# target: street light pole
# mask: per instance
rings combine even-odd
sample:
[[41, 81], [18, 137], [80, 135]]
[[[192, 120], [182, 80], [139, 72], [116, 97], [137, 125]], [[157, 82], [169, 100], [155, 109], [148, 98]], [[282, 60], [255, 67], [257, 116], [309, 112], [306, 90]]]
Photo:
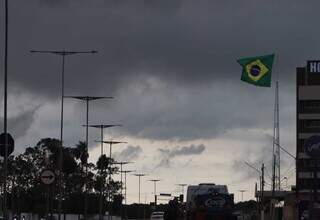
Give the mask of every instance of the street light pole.
[[243, 203], [243, 193], [248, 191], [246, 190], [239, 190], [237, 191], [241, 192], [241, 200]]
[[[101, 143], [101, 157], [99, 158], [102, 158], [103, 152], [103, 148], [104, 140], [103, 142], [104, 132], [103, 134], [104, 128], [108, 128], [118, 126], [120, 125], [103, 124], [99, 124], [101, 125], [89, 125], [85, 127], [89, 128], [88, 127], [98, 128], [100, 129], [101, 141], [95, 141]], [[100, 187], [101, 187], [100, 191], [99, 200], [99, 219], [102, 220], [103, 218], [102, 210], [103, 208], [103, 186], [102, 177], [101, 179], [101, 183]], [[102, 171], [101, 169], [101, 177], [102, 175], [103, 169]]]
[[[246, 190], [239, 190], [237, 191], [241, 192], [241, 202], [243, 202], [243, 193], [248, 191]], [[244, 213], [242, 209], [242, 219], [244, 219]]]
[[[176, 184], [181, 187], [181, 191], [184, 198], [184, 187], [188, 185], [186, 184]], [[182, 200], [182, 202], [183, 202], [183, 201]]]
[[127, 203], [127, 177], [126, 179], [127, 175], [126, 176], [127, 173], [136, 172], [131, 170], [128, 170], [120, 172], [125, 174], [125, 219], [127, 219], [127, 205], [126, 207]]
[[8, 0], [5, 0], [5, 41], [4, 62], [4, 130], [5, 140], [4, 145], [5, 149], [4, 162], [4, 182], [3, 186], [4, 190], [3, 205], [3, 211], [4, 219], [6, 220], [8, 219], [7, 212], [7, 172], [8, 152], [8, 148], [7, 143], [8, 145], [7, 132], [7, 94], [8, 88], [7, 90], [8, 74]]
[[[87, 126], [89, 123], [89, 102], [92, 101], [100, 99], [113, 99], [113, 97], [95, 96], [65, 96], [65, 98], [71, 98], [80, 100], [86, 102], [86, 126], [85, 124], [86, 130], [86, 153], [88, 156], [88, 146], [89, 142], [88, 137], [88, 126]], [[86, 174], [85, 181], [85, 189], [84, 208], [84, 218], [85, 220], [87, 219], [88, 199], [87, 185], [88, 167], [88, 158], [86, 158], [85, 163], [85, 176]]]
[[157, 203], [156, 188], [157, 181], [158, 182], [162, 180], [158, 179], [151, 179], [153, 180], [149, 180], [149, 181], [154, 183], [154, 200], [155, 198], [154, 202], [156, 203], [154, 203], [156, 208]]
[[59, 152], [58, 168], [59, 172], [58, 184], [59, 186], [59, 192], [58, 213], [58, 220], [61, 220], [62, 204], [62, 173], [63, 157], [62, 153], [63, 143], [63, 120], [64, 100], [64, 82], [65, 62], [65, 56], [80, 54], [93, 54], [98, 52], [94, 50], [88, 51], [69, 51], [63, 50], [59, 51], [49, 50], [32, 50], [29, 52], [33, 53], [37, 53], [52, 54], [62, 56], [62, 61], [61, 82], [61, 113], [60, 118], [61, 116], [60, 125], [60, 144], [61, 144]]
[[123, 165], [129, 164], [130, 163], [134, 163], [132, 162], [123, 161], [121, 162], [115, 162], [112, 164], [120, 165], [120, 174], [121, 178], [120, 176], [121, 182], [121, 195], [123, 195], [123, 185], [122, 187], [123, 183], [123, 177], [122, 172], [123, 174], [122, 169], [123, 171]]
[[146, 174], [142, 173], [136, 173], [138, 174], [134, 174], [134, 176], [137, 176], [139, 180], [139, 187], [138, 185], [139, 189], [139, 205], [140, 203], [140, 191], [141, 181], [141, 177], [146, 176]]
[[[110, 145], [109, 152], [109, 157], [111, 160], [112, 156], [112, 145], [124, 143], [128, 143], [127, 142], [117, 141], [113, 141], [109, 140], [111, 141], [103, 141], [103, 143], [108, 144]], [[123, 126], [121, 125], [116, 125], [119, 126]]]
[[[102, 142], [110, 145], [109, 151], [110, 149], [109, 156], [111, 162], [112, 157], [112, 145], [115, 144], [126, 143], [128, 142], [114, 141], [104, 141]], [[108, 190], [108, 196], [107, 201], [111, 201], [111, 195]], [[109, 182], [111, 182], [112, 173], [110, 171], [109, 177]], [[111, 171], [111, 163], [110, 164], [110, 169]], [[119, 125], [117, 126], [121, 126], [123, 125]]]
[[[120, 169], [121, 183], [121, 191], [122, 201], [123, 199], [123, 173], [122, 175], [123, 171], [123, 165], [125, 165], [133, 162], [129, 162], [123, 161], [121, 162], [115, 162], [112, 164], [120, 165]], [[123, 202], [121, 202], [121, 220], [123, 217]]]

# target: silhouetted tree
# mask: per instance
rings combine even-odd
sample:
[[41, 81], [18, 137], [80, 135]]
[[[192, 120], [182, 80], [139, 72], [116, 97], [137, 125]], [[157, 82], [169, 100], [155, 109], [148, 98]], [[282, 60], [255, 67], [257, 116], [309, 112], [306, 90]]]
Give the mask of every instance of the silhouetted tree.
[[[65, 147], [61, 149], [61, 145], [59, 140], [51, 138], [43, 138], [33, 147], [27, 147], [24, 153], [14, 156], [8, 157], [8, 187], [7, 189], [11, 199], [8, 201], [8, 205], [12, 208], [15, 213], [28, 212], [33, 212], [42, 215], [45, 213], [46, 196], [50, 193], [52, 197], [53, 210], [57, 208], [58, 181], [57, 181], [49, 187], [42, 184], [40, 180], [40, 175], [43, 169], [50, 169], [58, 175], [58, 167], [61, 151], [63, 159], [61, 177], [62, 177], [63, 201], [63, 208], [67, 211], [77, 210], [79, 214], [83, 212], [81, 202], [84, 196], [84, 186], [85, 178], [87, 178], [87, 189], [90, 194], [89, 199], [96, 202], [98, 197], [97, 193], [102, 189], [105, 194], [107, 190], [111, 199], [119, 192], [120, 187], [120, 183], [112, 180], [112, 175], [119, 169], [112, 165], [114, 161], [104, 155], [98, 160], [97, 164], [90, 163], [86, 163], [88, 156], [86, 143], [80, 141], [75, 148]], [[1, 175], [3, 177], [3, 163], [0, 161]], [[90, 212], [96, 212], [98, 207], [92, 206]], [[84, 166], [87, 164], [87, 174]]]

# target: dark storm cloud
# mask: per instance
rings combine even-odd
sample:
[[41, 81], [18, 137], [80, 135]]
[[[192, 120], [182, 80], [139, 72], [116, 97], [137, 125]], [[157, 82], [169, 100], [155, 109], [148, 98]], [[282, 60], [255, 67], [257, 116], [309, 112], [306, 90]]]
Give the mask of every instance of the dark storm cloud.
[[[8, 132], [12, 134], [14, 138], [14, 139], [18, 139], [26, 135], [29, 129], [33, 123], [35, 119], [35, 115], [38, 109], [39, 108], [34, 108], [29, 110], [28, 110], [21, 113], [14, 117], [10, 118], [8, 118], [8, 123], [9, 127], [8, 128]], [[3, 118], [1, 118], [1, 124], [3, 124]]]
[[168, 167], [170, 166], [172, 161], [178, 157], [184, 156], [199, 155], [203, 153], [205, 151], [206, 147], [202, 144], [200, 145], [193, 145], [181, 147], [169, 148], [162, 148], [158, 149], [160, 156], [161, 159], [159, 163], [156, 167], [156, 168], [163, 167]]
[[116, 158], [116, 161], [126, 161], [130, 162], [130, 161], [134, 160], [140, 156], [143, 151], [141, 147], [139, 146], [127, 146], [125, 149], [120, 152], [116, 153], [115, 153], [114, 157]]
[[[295, 80], [294, 73], [296, 65], [304, 65], [306, 59], [319, 56], [319, 46], [317, 37], [320, 33], [317, 27], [318, 13], [314, 13], [314, 9], [320, 6], [320, 2], [316, 1], [301, 2], [297, 1], [233, 1], [192, 0], [178, 1], [165, 0], [159, 1], [109, 1], [41, 0], [11, 2], [10, 18], [9, 79], [12, 87], [23, 89], [49, 100], [58, 99], [60, 90], [61, 57], [55, 55], [29, 54], [29, 49], [64, 49], [77, 50], [96, 49], [100, 52], [95, 55], [74, 55], [66, 58], [66, 74], [65, 79], [67, 95], [121, 95], [126, 104], [119, 100], [114, 107], [114, 115], [118, 114], [117, 119], [128, 123], [124, 130], [129, 134], [145, 138], [162, 139], [172, 138], [187, 139], [216, 136], [232, 128], [260, 126], [267, 127], [265, 109], [248, 108], [249, 100], [259, 100], [255, 106], [270, 106], [272, 101], [267, 101], [269, 96], [264, 96], [254, 88], [248, 88], [247, 92], [239, 81], [241, 69], [235, 60], [240, 57], [275, 52], [280, 55], [275, 66], [275, 73], [279, 72], [282, 86], [288, 94], [293, 94], [291, 86]], [[164, 89], [172, 91], [169, 96], [159, 97], [156, 90], [145, 81], [154, 78], [170, 86]], [[211, 84], [220, 91], [218, 95], [208, 93], [204, 98], [202, 91], [212, 89]], [[146, 108], [138, 108], [149, 102], [151, 93], [157, 102]], [[138, 89], [147, 85], [140, 93], [135, 94], [133, 83]], [[175, 93], [175, 88], [179, 88], [187, 94]], [[179, 100], [174, 105], [174, 99]], [[256, 113], [258, 117], [252, 118]], [[170, 103], [165, 103], [171, 98]]]
[[[204, 83], [219, 79], [239, 79], [234, 75], [240, 73], [240, 68], [235, 60], [241, 56], [252, 55], [274, 52], [280, 53], [281, 59], [278, 67], [287, 75], [289, 64], [293, 70], [297, 62], [303, 64], [306, 54], [317, 53], [319, 46], [316, 39], [317, 29], [311, 25], [316, 15], [309, 13], [315, 6], [311, 4], [292, 2], [273, 4], [260, 2], [254, 3], [250, 1], [228, 3], [216, 1], [165, 1], [143, 1], [139, 2], [125, 1], [121, 3], [114, 1], [89, 1], [80, 1], [73, 7], [45, 8], [21, 2], [20, 8], [12, 11], [15, 18], [11, 28], [11, 60], [21, 63], [12, 69], [12, 79], [20, 85], [35, 91], [44, 91], [46, 95], [54, 93], [59, 86], [59, 58], [48, 55], [29, 55], [28, 50], [33, 49], [98, 49], [101, 54], [91, 57], [83, 55], [67, 58], [66, 84], [69, 91], [80, 91], [87, 92], [93, 89], [99, 91], [107, 85], [107, 90], [111, 93], [121, 85], [126, 84], [139, 75], [154, 75], [164, 80], [174, 81], [178, 84], [184, 84]], [[61, 1], [48, 1], [59, 4]], [[21, 77], [27, 71], [27, 77]], [[299, 51], [296, 55], [293, 51]]]

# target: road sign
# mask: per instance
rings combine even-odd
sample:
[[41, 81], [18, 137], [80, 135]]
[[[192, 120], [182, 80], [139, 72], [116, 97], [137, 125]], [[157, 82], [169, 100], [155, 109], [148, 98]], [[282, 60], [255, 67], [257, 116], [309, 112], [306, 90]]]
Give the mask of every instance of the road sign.
[[1, 133], [3, 134], [0, 134], [0, 156], [4, 157], [5, 155], [5, 138], [7, 135], [7, 156], [9, 156], [14, 150], [14, 140], [12, 136], [11, 136], [8, 132], [6, 136], [5, 133]]
[[46, 169], [42, 171], [40, 177], [42, 183], [46, 185], [48, 185], [52, 184], [55, 180], [55, 175], [53, 171], [51, 170]]

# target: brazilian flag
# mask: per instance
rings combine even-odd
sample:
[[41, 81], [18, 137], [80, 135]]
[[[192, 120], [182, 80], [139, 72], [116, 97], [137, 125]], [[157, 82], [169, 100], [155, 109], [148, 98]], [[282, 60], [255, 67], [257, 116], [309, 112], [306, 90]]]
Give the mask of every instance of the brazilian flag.
[[242, 73], [241, 80], [254, 85], [264, 87], [270, 87], [271, 85], [271, 77], [272, 67], [274, 59], [274, 54], [270, 54], [272, 55], [259, 56], [255, 57], [242, 58], [236, 61], [243, 67]]

